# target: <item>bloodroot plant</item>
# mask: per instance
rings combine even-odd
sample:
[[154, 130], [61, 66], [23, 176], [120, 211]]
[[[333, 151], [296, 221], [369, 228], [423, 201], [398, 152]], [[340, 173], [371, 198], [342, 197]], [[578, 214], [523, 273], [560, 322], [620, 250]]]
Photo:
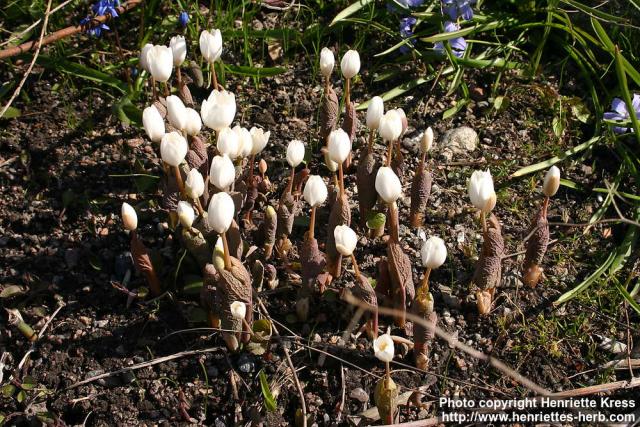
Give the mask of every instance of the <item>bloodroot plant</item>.
[[137, 231], [138, 220], [136, 212], [132, 206], [127, 203], [122, 203], [121, 216], [125, 230], [129, 231], [131, 236], [131, 241], [130, 246], [131, 252], [136, 269], [145, 276], [152, 295], [158, 297], [161, 293], [161, 284], [150, 258], [148, 250], [144, 244], [138, 237]]
[[390, 363], [393, 359], [394, 355], [394, 341], [388, 333], [380, 336], [374, 341], [373, 346], [374, 353], [376, 358], [385, 363], [385, 376], [379, 380], [375, 387], [374, 398], [381, 420], [386, 424], [394, 424], [398, 411], [398, 398], [399, 392], [398, 387], [391, 377]]
[[546, 173], [543, 184], [543, 192], [545, 196], [544, 200], [538, 212], [534, 217], [529, 231], [525, 259], [523, 265], [523, 280], [524, 284], [532, 288], [538, 284], [544, 274], [541, 266], [549, 241], [549, 227], [547, 218], [547, 214], [550, 198], [555, 195], [559, 188], [560, 182], [560, 171], [556, 166], [552, 166]]
[[337, 123], [339, 112], [339, 102], [336, 94], [332, 87], [330, 78], [334, 68], [335, 60], [333, 52], [325, 46], [321, 51], [320, 60], [320, 69], [321, 73], [324, 77], [324, 95], [321, 102], [319, 121], [319, 133], [324, 145], [327, 145], [329, 134], [334, 130]]
[[429, 198], [431, 192], [432, 180], [431, 174], [426, 163], [427, 154], [433, 143], [433, 132], [430, 126], [425, 132], [421, 140], [421, 160], [413, 180], [411, 190], [411, 199], [410, 222], [412, 227], [421, 227], [423, 224]]
[[364, 226], [375, 205], [377, 199], [377, 195], [375, 189], [375, 179], [379, 165], [373, 152], [373, 146], [378, 128], [379, 128], [381, 119], [384, 114], [384, 104], [382, 98], [376, 96], [371, 99], [367, 111], [366, 122], [369, 129], [369, 136], [368, 143], [365, 148], [361, 150], [359, 161], [357, 167], [356, 183], [358, 191], [358, 198], [360, 218], [360, 224]]

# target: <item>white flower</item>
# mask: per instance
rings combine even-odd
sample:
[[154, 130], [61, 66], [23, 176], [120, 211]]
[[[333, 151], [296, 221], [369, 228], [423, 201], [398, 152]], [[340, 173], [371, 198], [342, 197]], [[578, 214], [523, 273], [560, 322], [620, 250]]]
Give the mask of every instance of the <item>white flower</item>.
[[232, 130], [235, 132], [238, 137], [238, 148], [237, 157], [246, 157], [250, 155], [253, 147], [252, 137], [248, 129], [244, 128], [237, 124]]
[[216, 61], [220, 58], [222, 51], [222, 39], [220, 29], [216, 29], [211, 32], [204, 30], [201, 33], [199, 39], [200, 50], [204, 58], [207, 62], [212, 63]]
[[186, 108], [186, 118], [187, 116], [185, 127], [184, 129], [188, 135], [194, 136], [199, 134], [202, 126], [201, 118], [198, 112], [192, 108]]
[[162, 138], [165, 134], [165, 124], [163, 119], [154, 104], [150, 106], [145, 108], [143, 112], [143, 125], [146, 132], [150, 140], [154, 142], [160, 142]]
[[401, 116], [399, 115], [398, 111], [394, 110], [388, 110], [380, 120], [379, 125], [379, 132], [384, 141], [393, 141], [397, 140], [400, 136], [403, 128]]
[[178, 67], [185, 61], [187, 52], [187, 47], [185, 39], [183, 36], [178, 35], [171, 38], [169, 45], [172, 51], [173, 55], [173, 65]]
[[246, 314], [246, 304], [243, 302], [239, 301], [235, 301], [230, 305], [230, 309], [232, 316], [236, 319], [241, 320], [245, 318]]
[[323, 149], [324, 160], [327, 167], [331, 172], [335, 172], [337, 171], [339, 167], [338, 163], [334, 162], [331, 158], [329, 154], [329, 151], [325, 149], [324, 151]]
[[204, 192], [205, 186], [204, 179], [202, 175], [196, 168], [190, 170], [186, 177], [185, 184], [185, 191], [187, 195], [192, 199], [196, 199], [200, 197]]
[[359, 72], [360, 68], [360, 60], [359, 53], [354, 50], [348, 50], [344, 55], [341, 61], [341, 70], [344, 78], [349, 79], [354, 77]]
[[547, 172], [544, 179], [543, 187], [543, 191], [546, 197], [550, 197], [554, 196], [557, 192], [559, 188], [560, 182], [560, 170], [556, 166], [552, 166]]
[[392, 169], [389, 167], [384, 166], [379, 168], [376, 176], [375, 185], [376, 190], [382, 199], [388, 204], [394, 203], [402, 194], [402, 187], [399, 179]]
[[188, 118], [187, 114], [187, 110], [181, 99], [177, 96], [171, 95], [166, 98], [167, 108], [167, 117], [170, 124], [177, 129], [181, 131], [185, 129], [187, 122]]
[[326, 185], [321, 177], [317, 175], [310, 175], [306, 183], [303, 191], [303, 195], [305, 199], [312, 207], [316, 207], [322, 205], [325, 201], [328, 195], [328, 191]]
[[140, 54], [139, 61], [141, 68], [149, 73], [150, 73], [149, 65], [148, 64], [147, 59], [147, 55], [149, 51], [153, 46], [154, 45], [150, 43], [146, 43], [143, 47]]
[[331, 131], [328, 140], [328, 147], [329, 157], [335, 162], [339, 164], [344, 162], [347, 158], [351, 150], [351, 142], [349, 136], [343, 129], [339, 128], [339, 129]]
[[374, 340], [373, 346], [375, 357], [384, 362], [388, 363], [392, 361], [394, 356], [394, 344], [392, 339], [389, 334], [383, 334]]
[[236, 103], [235, 96], [232, 92], [224, 91], [218, 91], [217, 89], [212, 91], [208, 99], [202, 102], [201, 111], [201, 116], [204, 123], [208, 127], [217, 131], [226, 127], [230, 127], [236, 113]]
[[397, 108], [395, 109], [399, 116], [402, 125], [402, 129], [400, 135], [401, 136], [404, 134], [407, 129], [408, 125], [408, 122], [406, 114], [402, 108]]
[[237, 158], [239, 149], [239, 140], [238, 136], [232, 129], [228, 128], [223, 128], [218, 132], [217, 143], [217, 149], [220, 154], [229, 156], [229, 158], [233, 159]]
[[252, 147], [251, 154], [255, 155], [261, 152], [266, 146], [269, 140], [270, 136], [270, 131], [265, 132], [262, 128], [251, 127], [250, 133], [252, 138]]
[[188, 144], [185, 138], [176, 132], [172, 132], [165, 134], [161, 141], [160, 150], [162, 160], [171, 166], [177, 167], [184, 159], [188, 151]]
[[424, 242], [421, 248], [420, 253], [423, 265], [423, 266], [431, 269], [435, 269], [441, 266], [445, 262], [447, 255], [447, 251], [445, 243], [441, 238], [433, 236]]
[[366, 123], [368, 128], [373, 130], [379, 128], [380, 121], [384, 114], [384, 103], [381, 97], [375, 96], [370, 100], [366, 116]]
[[221, 156], [215, 156], [212, 160], [210, 170], [209, 179], [212, 185], [223, 191], [229, 188], [235, 179], [235, 168], [230, 158], [226, 154]]
[[195, 218], [195, 213], [193, 208], [189, 202], [183, 201], [179, 201], [177, 208], [177, 214], [181, 224], [186, 228], [191, 228], [192, 225]]
[[321, 50], [320, 57], [320, 69], [323, 76], [328, 77], [330, 76], [333, 70], [335, 62], [334, 54], [329, 48], [325, 47]]
[[490, 212], [495, 207], [496, 201], [496, 195], [494, 191], [494, 187], [492, 177], [490, 171], [474, 171], [470, 179], [468, 187], [468, 194], [472, 204], [478, 209], [486, 213]]
[[212, 195], [207, 212], [207, 220], [210, 227], [219, 234], [226, 232], [229, 228], [233, 220], [235, 212], [235, 206], [232, 198], [225, 192], [220, 192]]
[[150, 72], [156, 81], [161, 82], [167, 82], [171, 75], [173, 67], [173, 54], [170, 47], [159, 45], [155, 45], [148, 49], [146, 57], [146, 62]]
[[125, 202], [122, 204], [121, 211], [121, 215], [123, 223], [125, 229], [131, 231], [136, 230], [138, 221], [136, 212], [132, 206]]
[[349, 227], [345, 225], [339, 225], [334, 228], [335, 245], [338, 252], [344, 256], [350, 256], [353, 252], [356, 246], [358, 238], [355, 232]]
[[287, 161], [292, 168], [296, 167], [303, 161], [305, 154], [305, 147], [303, 142], [298, 140], [291, 140], [287, 147], [286, 157]]
[[420, 145], [422, 152], [428, 152], [431, 148], [433, 144], [434, 136], [433, 131], [431, 127], [428, 127], [426, 131], [424, 133], [421, 139], [421, 143]]

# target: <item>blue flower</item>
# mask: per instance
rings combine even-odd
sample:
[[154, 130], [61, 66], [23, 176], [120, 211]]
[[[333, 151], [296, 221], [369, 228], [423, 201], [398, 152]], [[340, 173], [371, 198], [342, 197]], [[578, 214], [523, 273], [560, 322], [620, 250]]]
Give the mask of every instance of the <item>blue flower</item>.
[[[613, 111], [607, 112], [604, 113], [604, 118], [610, 120], [621, 120], [625, 121], [630, 119], [630, 115], [625, 102], [618, 98], [614, 98], [611, 107]], [[640, 118], [640, 94], [634, 94], [632, 101], [632, 106], [637, 118]], [[627, 128], [623, 128], [618, 126], [614, 126], [613, 131], [617, 133], [624, 133], [630, 130]]]
[[476, 0], [442, 0], [443, 8], [443, 12], [448, 14], [452, 20], [456, 20], [458, 17], [462, 17], [465, 20], [469, 20], [473, 18], [474, 14], [470, 4], [476, 3]]
[[419, 6], [423, 4], [425, 0], [394, 0], [386, 4], [388, 12], [397, 12], [398, 9], [395, 6], [399, 4], [400, 5], [404, 8], [407, 9]]
[[[412, 26], [416, 24], [417, 21], [415, 17], [408, 17], [401, 18], [399, 31], [402, 38], [405, 39], [412, 37], [413, 33]], [[400, 47], [400, 52], [407, 53], [409, 49], [406, 44]], [[410, 42], [411, 44], [415, 44], [415, 40], [411, 39]]]
[[179, 22], [182, 27], [186, 27], [189, 21], [190, 20], [189, 15], [186, 11], [182, 11], [179, 16]]
[[107, 31], [111, 29], [105, 24], [103, 22], [96, 26], [92, 26], [92, 16], [87, 16], [80, 21], [80, 25], [84, 27], [88, 27], [86, 31], [88, 35], [95, 37], [100, 37], [103, 31]]
[[108, 14], [115, 18], [119, 16], [116, 8], [120, 5], [120, 0], [98, 0], [92, 7], [92, 11], [98, 16], [103, 16]]
[[[467, 47], [467, 41], [462, 37], [456, 37], [448, 40], [449, 44], [450, 44], [453, 55], [459, 58], [462, 57]], [[444, 26], [445, 32], [453, 32], [458, 30], [461, 28], [455, 23], [450, 21], [446, 21]], [[445, 48], [443, 42], [439, 41], [434, 44], [434, 50], [440, 53], [445, 53]]]

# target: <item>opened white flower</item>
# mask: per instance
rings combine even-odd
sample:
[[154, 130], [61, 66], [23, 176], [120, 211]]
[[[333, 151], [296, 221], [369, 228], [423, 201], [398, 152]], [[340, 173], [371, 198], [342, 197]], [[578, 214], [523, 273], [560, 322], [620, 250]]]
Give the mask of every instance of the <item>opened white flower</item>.
[[322, 205], [325, 201], [328, 195], [328, 191], [325, 183], [321, 177], [317, 175], [310, 175], [306, 183], [303, 191], [303, 195], [305, 199], [312, 207], [316, 207]]
[[146, 132], [150, 140], [154, 142], [160, 142], [162, 138], [165, 134], [165, 124], [163, 119], [154, 104], [150, 106], [145, 108], [143, 112], [143, 125]]
[[384, 114], [380, 120], [378, 130], [383, 140], [388, 141], [395, 141], [399, 138], [402, 133], [403, 128], [402, 119], [400, 115], [397, 110], [389, 110]]
[[328, 139], [328, 149], [329, 155], [331, 159], [339, 164], [344, 162], [347, 158], [351, 150], [351, 142], [349, 136], [343, 129], [340, 128], [331, 132]]
[[348, 50], [344, 55], [341, 61], [341, 70], [344, 78], [348, 79], [352, 78], [357, 75], [360, 69], [360, 57], [358, 52], [354, 50]]
[[179, 201], [177, 208], [177, 213], [180, 223], [186, 228], [191, 228], [195, 218], [195, 213], [193, 208], [189, 202], [183, 201]]
[[237, 124], [232, 130], [235, 132], [238, 137], [238, 148], [237, 157], [246, 157], [250, 155], [253, 147], [253, 142], [252, 137], [248, 129], [244, 128]]
[[376, 96], [370, 100], [366, 116], [366, 123], [368, 128], [373, 130], [379, 128], [380, 122], [384, 114], [384, 103], [382, 97]]
[[202, 175], [196, 168], [190, 170], [186, 177], [185, 184], [185, 191], [188, 197], [192, 199], [196, 199], [202, 196], [204, 192], [205, 186], [204, 179]]
[[336, 248], [341, 255], [346, 256], [350, 256], [353, 252], [357, 244], [358, 239], [356, 234], [349, 226], [343, 225], [339, 225], [334, 228], [334, 235]]
[[239, 139], [237, 134], [230, 128], [223, 128], [218, 132], [217, 141], [217, 149], [221, 155], [227, 155], [231, 159], [237, 158], [239, 149]]
[[231, 125], [236, 113], [236, 104], [235, 95], [231, 92], [223, 90], [213, 90], [207, 100], [203, 100], [201, 108], [201, 116], [205, 125], [214, 130], [218, 131]]
[[298, 140], [292, 140], [288, 145], [286, 154], [286, 158], [289, 165], [293, 168], [297, 167], [303, 160], [305, 155], [305, 147], [303, 142]]
[[187, 47], [185, 39], [183, 36], [178, 35], [171, 38], [169, 45], [172, 51], [173, 57], [173, 65], [178, 67], [185, 61], [187, 52]]
[[188, 135], [193, 136], [197, 135], [201, 132], [202, 123], [201, 118], [198, 112], [192, 108], [186, 108], [186, 116], [187, 118], [184, 130], [185, 130]]
[[165, 134], [161, 141], [160, 150], [162, 160], [171, 166], [178, 167], [184, 159], [188, 151], [188, 144], [185, 138], [177, 132], [172, 132]]
[[402, 194], [402, 187], [399, 179], [392, 169], [389, 167], [384, 166], [379, 168], [376, 176], [375, 185], [376, 191], [384, 201], [388, 204], [394, 203]]
[[478, 209], [485, 213], [490, 212], [495, 207], [496, 201], [496, 195], [494, 188], [493, 180], [489, 170], [485, 171], [474, 171], [470, 179], [468, 187], [468, 194], [472, 204]]
[[547, 172], [544, 179], [543, 188], [543, 192], [545, 196], [550, 197], [554, 196], [557, 192], [559, 188], [560, 184], [560, 170], [556, 166], [552, 166]]
[[422, 152], [428, 152], [431, 148], [433, 144], [434, 136], [433, 131], [431, 127], [428, 127], [426, 131], [424, 133], [421, 139], [421, 148]]
[[394, 355], [394, 344], [392, 339], [389, 334], [383, 334], [374, 340], [373, 347], [375, 357], [382, 361], [386, 363], [390, 363], [393, 359]]
[[169, 123], [174, 127], [179, 130], [185, 130], [187, 123], [188, 119], [187, 110], [181, 99], [177, 96], [171, 95], [166, 98], [167, 108], [167, 115]]
[[150, 43], [146, 43], [143, 47], [140, 54], [139, 61], [141, 68], [149, 73], [150, 73], [149, 65], [148, 64], [147, 59], [147, 55], [149, 51], [153, 46], [154, 45]]
[[246, 305], [244, 302], [238, 301], [234, 301], [230, 306], [231, 313], [234, 318], [240, 320], [244, 319], [246, 315]]
[[121, 211], [121, 215], [124, 227], [126, 230], [133, 231], [137, 229], [138, 220], [136, 212], [134, 208], [126, 202], [122, 204]]
[[252, 147], [251, 154], [255, 155], [261, 152], [266, 146], [269, 140], [270, 136], [270, 131], [265, 132], [262, 128], [251, 127], [250, 133], [252, 138]]
[[447, 255], [447, 251], [445, 243], [441, 238], [434, 236], [424, 242], [421, 248], [420, 253], [423, 266], [431, 269], [435, 269], [441, 266], [445, 262]]
[[225, 192], [220, 192], [212, 195], [207, 212], [207, 220], [210, 227], [219, 234], [226, 232], [229, 228], [233, 220], [235, 213], [235, 205], [232, 198]]
[[221, 156], [216, 156], [212, 159], [209, 178], [212, 185], [223, 191], [228, 189], [235, 180], [235, 168], [230, 158], [226, 154]]
[[173, 54], [170, 47], [159, 45], [155, 45], [148, 49], [146, 57], [146, 64], [154, 79], [159, 82], [167, 82], [171, 75], [173, 68]]
[[212, 63], [216, 61], [220, 58], [222, 51], [222, 38], [221, 33], [219, 29], [215, 29], [210, 32], [206, 30], [202, 31], [199, 38], [199, 42], [200, 50], [204, 58], [207, 62]]
[[329, 48], [325, 47], [321, 50], [320, 57], [320, 69], [323, 76], [328, 77], [330, 76], [333, 70], [335, 62], [334, 54]]

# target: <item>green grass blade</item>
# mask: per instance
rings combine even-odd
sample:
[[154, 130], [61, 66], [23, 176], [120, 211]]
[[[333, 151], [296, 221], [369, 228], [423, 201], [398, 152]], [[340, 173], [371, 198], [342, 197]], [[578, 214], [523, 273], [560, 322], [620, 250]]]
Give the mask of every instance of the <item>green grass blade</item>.
[[554, 305], [559, 305], [564, 303], [570, 300], [589, 287], [599, 278], [603, 275], [605, 271], [609, 268], [613, 261], [615, 257], [616, 253], [612, 251], [602, 265], [586, 279], [584, 281], [574, 288], [560, 296], [554, 303]]
[[591, 7], [585, 5], [577, 1], [571, 0], [560, 0], [564, 3], [576, 8], [576, 9], [580, 10], [593, 18], [598, 18], [602, 20], [619, 24], [626, 24], [630, 22], [627, 19], [615, 16]]
[[632, 102], [632, 98], [628, 88], [626, 72], [618, 46], [615, 46], [615, 54], [616, 74], [617, 74], [620, 87], [627, 109], [630, 113], [629, 115], [633, 124], [633, 127], [638, 141], [640, 144], [640, 124], [636, 115]]
[[640, 304], [638, 304], [628, 291], [618, 282], [616, 282], [616, 285], [618, 289], [623, 296], [634, 310], [639, 314], [640, 314]]
[[332, 21], [329, 26], [332, 26], [354, 14], [367, 5], [374, 2], [374, 0], [358, 0], [337, 14]]
[[256, 78], [269, 77], [274, 76], [286, 72], [286, 69], [282, 67], [262, 67], [240, 66], [225, 64], [224, 66], [226, 73], [241, 75], [249, 77], [258, 77]]
[[277, 405], [272, 393], [264, 370], [260, 370], [259, 375], [261, 389], [264, 399], [265, 406], [268, 411], [272, 412], [277, 409]]
[[43, 55], [39, 55], [37, 61], [38, 63], [46, 68], [56, 71], [62, 72], [91, 81], [104, 84], [119, 90], [124, 94], [128, 91], [126, 83], [113, 76], [96, 69], [85, 66], [81, 64], [72, 62], [62, 59], [54, 59], [48, 56]]
[[[418, 86], [428, 82], [435, 78], [435, 74], [430, 74], [432, 75], [411, 80], [396, 87], [388, 91], [381, 95], [379, 95], [385, 102], [395, 98], [413, 89]], [[359, 110], [364, 110], [368, 108], [369, 101], [358, 105], [356, 109]]]

